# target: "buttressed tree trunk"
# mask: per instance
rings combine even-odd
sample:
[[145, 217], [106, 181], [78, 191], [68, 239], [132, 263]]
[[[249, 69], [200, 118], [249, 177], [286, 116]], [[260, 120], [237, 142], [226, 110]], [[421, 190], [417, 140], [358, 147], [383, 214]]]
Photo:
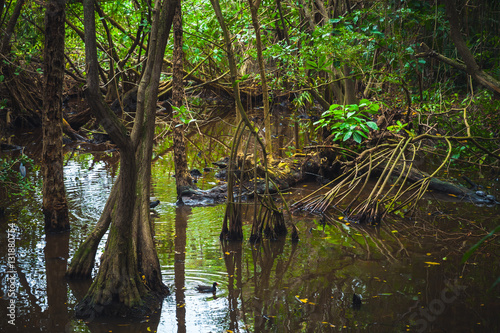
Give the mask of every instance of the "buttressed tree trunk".
[[[183, 84], [183, 53], [182, 18], [181, 5], [177, 6], [173, 24], [174, 40], [173, 67], [172, 92], [172, 105], [179, 111], [183, 104], [184, 91]], [[174, 160], [178, 204], [182, 204], [182, 192], [193, 187], [192, 180], [189, 173], [186, 155], [186, 150], [184, 134], [184, 125], [178, 120], [174, 122], [173, 138]]]
[[45, 219], [45, 231], [50, 232], [57, 232], [69, 230], [68, 208], [65, 191], [63, 172], [63, 146], [62, 142], [63, 130], [62, 97], [64, 74], [65, 0], [53, 0], [48, 2], [45, 14], [44, 84], [43, 113], [42, 117], [43, 139], [42, 167], [43, 175], [43, 211]]
[[[157, 96], [162, 62], [175, 8], [178, 2], [174, 0], [156, 1], [149, 43], [148, 59], [138, 92], [138, 103], [134, 125], [130, 136], [124, 125], [105, 103], [99, 88], [94, 6], [92, 0], [84, 0], [84, 13], [87, 83], [86, 95], [90, 107], [106, 131], [117, 145], [120, 151], [120, 173], [99, 223], [101, 228], [110, 222], [110, 231], [98, 273], [85, 297], [76, 307], [76, 316], [83, 318], [93, 318], [97, 316], [124, 316], [143, 317], [149, 314], [160, 305], [159, 298], [167, 293], [169, 289], [162, 283], [160, 266], [153, 239], [153, 228], [149, 216], [149, 202], [151, 171], [151, 161], [157, 99], [144, 97]], [[83, 270], [87, 267], [88, 257], [85, 253], [94, 249], [80, 248], [75, 255], [74, 261], [83, 265], [76, 264]], [[90, 237], [99, 237], [103, 232], [99, 231]], [[77, 271], [71, 276], [78, 276]]]

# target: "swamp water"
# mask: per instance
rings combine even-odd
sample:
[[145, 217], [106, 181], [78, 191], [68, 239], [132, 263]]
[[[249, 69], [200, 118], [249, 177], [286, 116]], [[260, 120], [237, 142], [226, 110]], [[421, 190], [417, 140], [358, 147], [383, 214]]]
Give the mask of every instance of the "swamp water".
[[[466, 266], [460, 263], [463, 253], [500, 222], [500, 207], [478, 207], [467, 203], [439, 201], [429, 197], [422, 201], [416, 218], [383, 223], [380, 228], [361, 228], [354, 224], [343, 223], [340, 214], [334, 216], [339, 222], [323, 224], [322, 218], [303, 214], [294, 215], [293, 219], [300, 231], [300, 242], [292, 244], [289, 237], [283, 241], [265, 241], [252, 247], [249, 243], [222, 245], [219, 240], [225, 205], [202, 207], [175, 207], [175, 182], [170, 161], [160, 160], [153, 165], [153, 196], [162, 203], [154, 210], [157, 246], [164, 281], [173, 293], [163, 301], [161, 310], [146, 320], [138, 322], [125, 320], [84, 321], [73, 318], [74, 305], [85, 295], [89, 283], [66, 281], [63, 274], [77, 248], [96, 223], [117, 174], [117, 165], [87, 154], [68, 157], [65, 169], [66, 187], [70, 208], [71, 230], [69, 234], [44, 236], [40, 192], [14, 202], [0, 220], [0, 277], [2, 284], [0, 291], [0, 332], [384, 332], [500, 332], [500, 303], [499, 286], [488, 290], [500, 275], [499, 263], [498, 238], [492, 238], [470, 258]], [[12, 226], [16, 229], [14, 279], [9, 281], [11, 276], [7, 260], [9, 230]], [[292, 203], [317, 188], [317, 184], [300, 184], [285, 196]], [[199, 284], [211, 285], [214, 281], [219, 284], [216, 295], [198, 293], [194, 288]], [[253, 211], [253, 203], [245, 206], [245, 237], [248, 238]], [[199, 180], [200, 187], [213, 186], [216, 181], [210, 173]], [[15, 325], [9, 324], [10, 292], [15, 303]], [[361, 307], [353, 306], [353, 293], [362, 296]], [[36, 178], [39, 173], [29, 169], [28, 176]], [[498, 185], [489, 191], [499, 197]]]

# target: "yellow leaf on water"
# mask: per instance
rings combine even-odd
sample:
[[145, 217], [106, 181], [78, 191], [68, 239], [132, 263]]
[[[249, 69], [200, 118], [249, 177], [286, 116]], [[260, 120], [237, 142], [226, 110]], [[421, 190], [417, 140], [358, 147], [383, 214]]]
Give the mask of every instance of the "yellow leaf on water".
[[226, 329], [226, 333], [233, 333], [233, 331], [228, 329], [227, 331]]
[[231, 253], [229, 252], [225, 252], [226, 255], [229, 255]]
[[448, 194], [449, 196], [456, 197], [456, 195], [449, 193]]
[[308, 301], [308, 299], [306, 298], [302, 299], [298, 299], [303, 303], [307, 303]]
[[345, 218], [343, 216], [339, 216], [338, 219], [341, 220]]
[[440, 263], [434, 262], [425, 262], [425, 264], [434, 265], [440, 265]]

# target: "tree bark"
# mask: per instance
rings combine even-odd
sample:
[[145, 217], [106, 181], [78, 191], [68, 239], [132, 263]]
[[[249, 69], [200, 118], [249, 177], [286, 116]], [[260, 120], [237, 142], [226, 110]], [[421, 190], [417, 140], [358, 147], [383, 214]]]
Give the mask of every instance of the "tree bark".
[[18, 0], [15, 7], [13, 11], [10, 19], [5, 29], [3, 38], [2, 38], [0, 46], [0, 54], [7, 56], [6, 55], [6, 54], [10, 45], [10, 40], [15, 27], [17, 21], [20, 15], [23, 4], [24, 6], [25, 0]]
[[65, 0], [53, 0], [48, 3], [45, 14], [45, 38], [44, 59], [45, 65], [44, 86], [45, 92], [43, 102], [43, 113], [42, 117], [43, 137], [42, 167], [43, 177], [43, 211], [45, 219], [45, 232], [57, 232], [69, 230], [68, 208], [65, 191], [63, 172], [63, 148], [62, 140], [63, 132], [62, 125], [63, 121], [62, 104], [62, 98], [64, 74]]
[[140, 278], [137, 263], [137, 258], [132, 235], [132, 219], [135, 200], [135, 191], [137, 170], [135, 162], [135, 151], [125, 128], [105, 103], [99, 89], [94, 6], [92, 0], [84, 0], [84, 17], [86, 49], [87, 87], [86, 93], [89, 105], [97, 118], [120, 149], [120, 188], [115, 209], [112, 215], [112, 223], [100, 269], [87, 294], [81, 302], [76, 306], [76, 316], [85, 318], [103, 315], [114, 316], [119, 315], [140, 314], [144, 302], [143, 295], [149, 296], [145, 287]]
[[[173, 67], [172, 92], [172, 107], [177, 108], [177, 112], [181, 112], [181, 108], [183, 104], [184, 93], [183, 80], [183, 61], [184, 55], [183, 51], [182, 18], [180, 3], [176, 10], [173, 24], [174, 40]], [[176, 185], [178, 204], [182, 204], [182, 192], [193, 187], [192, 180], [189, 173], [186, 155], [186, 148], [184, 134], [184, 125], [178, 120], [174, 120], [174, 128], [172, 132], [173, 141], [175, 174], [176, 180]]]
[[[168, 288], [162, 283], [160, 266], [153, 239], [153, 227], [149, 215], [149, 207], [151, 172], [151, 162], [157, 97], [162, 62], [175, 8], [179, 2], [175, 0], [156, 1], [149, 44], [148, 59], [138, 92], [138, 100], [136, 116], [132, 132], [129, 136], [126, 128], [106, 104], [99, 89], [94, 6], [92, 0], [84, 0], [84, 17], [86, 49], [87, 87], [86, 93], [89, 105], [102, 125], [120, 150], [120, 174], [112, 194], [118, 196], [114, 199], [110, 197], [98, 227], [103, 228], [111, 219], [111, 227], [99, 271], [86, 296], [77, 306], [76, 313], [77, 317], [88, 318], [102, 315], [143, 317], [159, 306], [159, 297], [167, 294]], [[82, 270], [88, 269], [89, 254], [95, 250], [91, 247], [79, 249]], [[92, 244], [102, 234], [99, 230], [88, 244]]]
[[153, 20], [148, 46], [148, 58], [145, 70], [140, 83], [138, 91], [136, 116], [131, 136], [136, 152], [139, 174], [137, 186], [137, 199], [135, 212], [139, 214], [134, 215], [134, 226], [138, 233], [136, 238], [138, 253], [138, 261], [143, 280], [148, 289], [159, 295], [166, 295], [169, 291], [162, 281], [161, 270], [153, 238], [154, 230], [149, 211], [151, 178], [151, 167], [157, 103], [159, 84], [165, 51], [171, 28], [176, 6], [180, 4], [178, 0], [157, 0], [154, 7]]

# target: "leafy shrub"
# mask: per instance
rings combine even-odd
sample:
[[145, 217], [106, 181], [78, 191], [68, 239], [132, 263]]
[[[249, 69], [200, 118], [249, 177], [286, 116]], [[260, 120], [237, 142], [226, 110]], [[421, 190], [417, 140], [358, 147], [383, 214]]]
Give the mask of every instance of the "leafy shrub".
[[330, 106], [329, 110], [323, 112], [321, 118], [313, 124], [316, 125], [316, 129], [327, 127], [335, 134], [334, 141], [342, 139], [342, 141], [346, 141], [352, 137], [355, 142], [360, 143], [362, 142], [363, 138], [367, 138], [367, 133], [371, 130], [378, 130], [378, 127], [375, 122], [371, 121], [370, 114], [375, 114], [379, 109], [381, 105], [376, 102], [372, 102], [366, 99], [362, 99], [358, 104], [345, 105], [334, 104]]

